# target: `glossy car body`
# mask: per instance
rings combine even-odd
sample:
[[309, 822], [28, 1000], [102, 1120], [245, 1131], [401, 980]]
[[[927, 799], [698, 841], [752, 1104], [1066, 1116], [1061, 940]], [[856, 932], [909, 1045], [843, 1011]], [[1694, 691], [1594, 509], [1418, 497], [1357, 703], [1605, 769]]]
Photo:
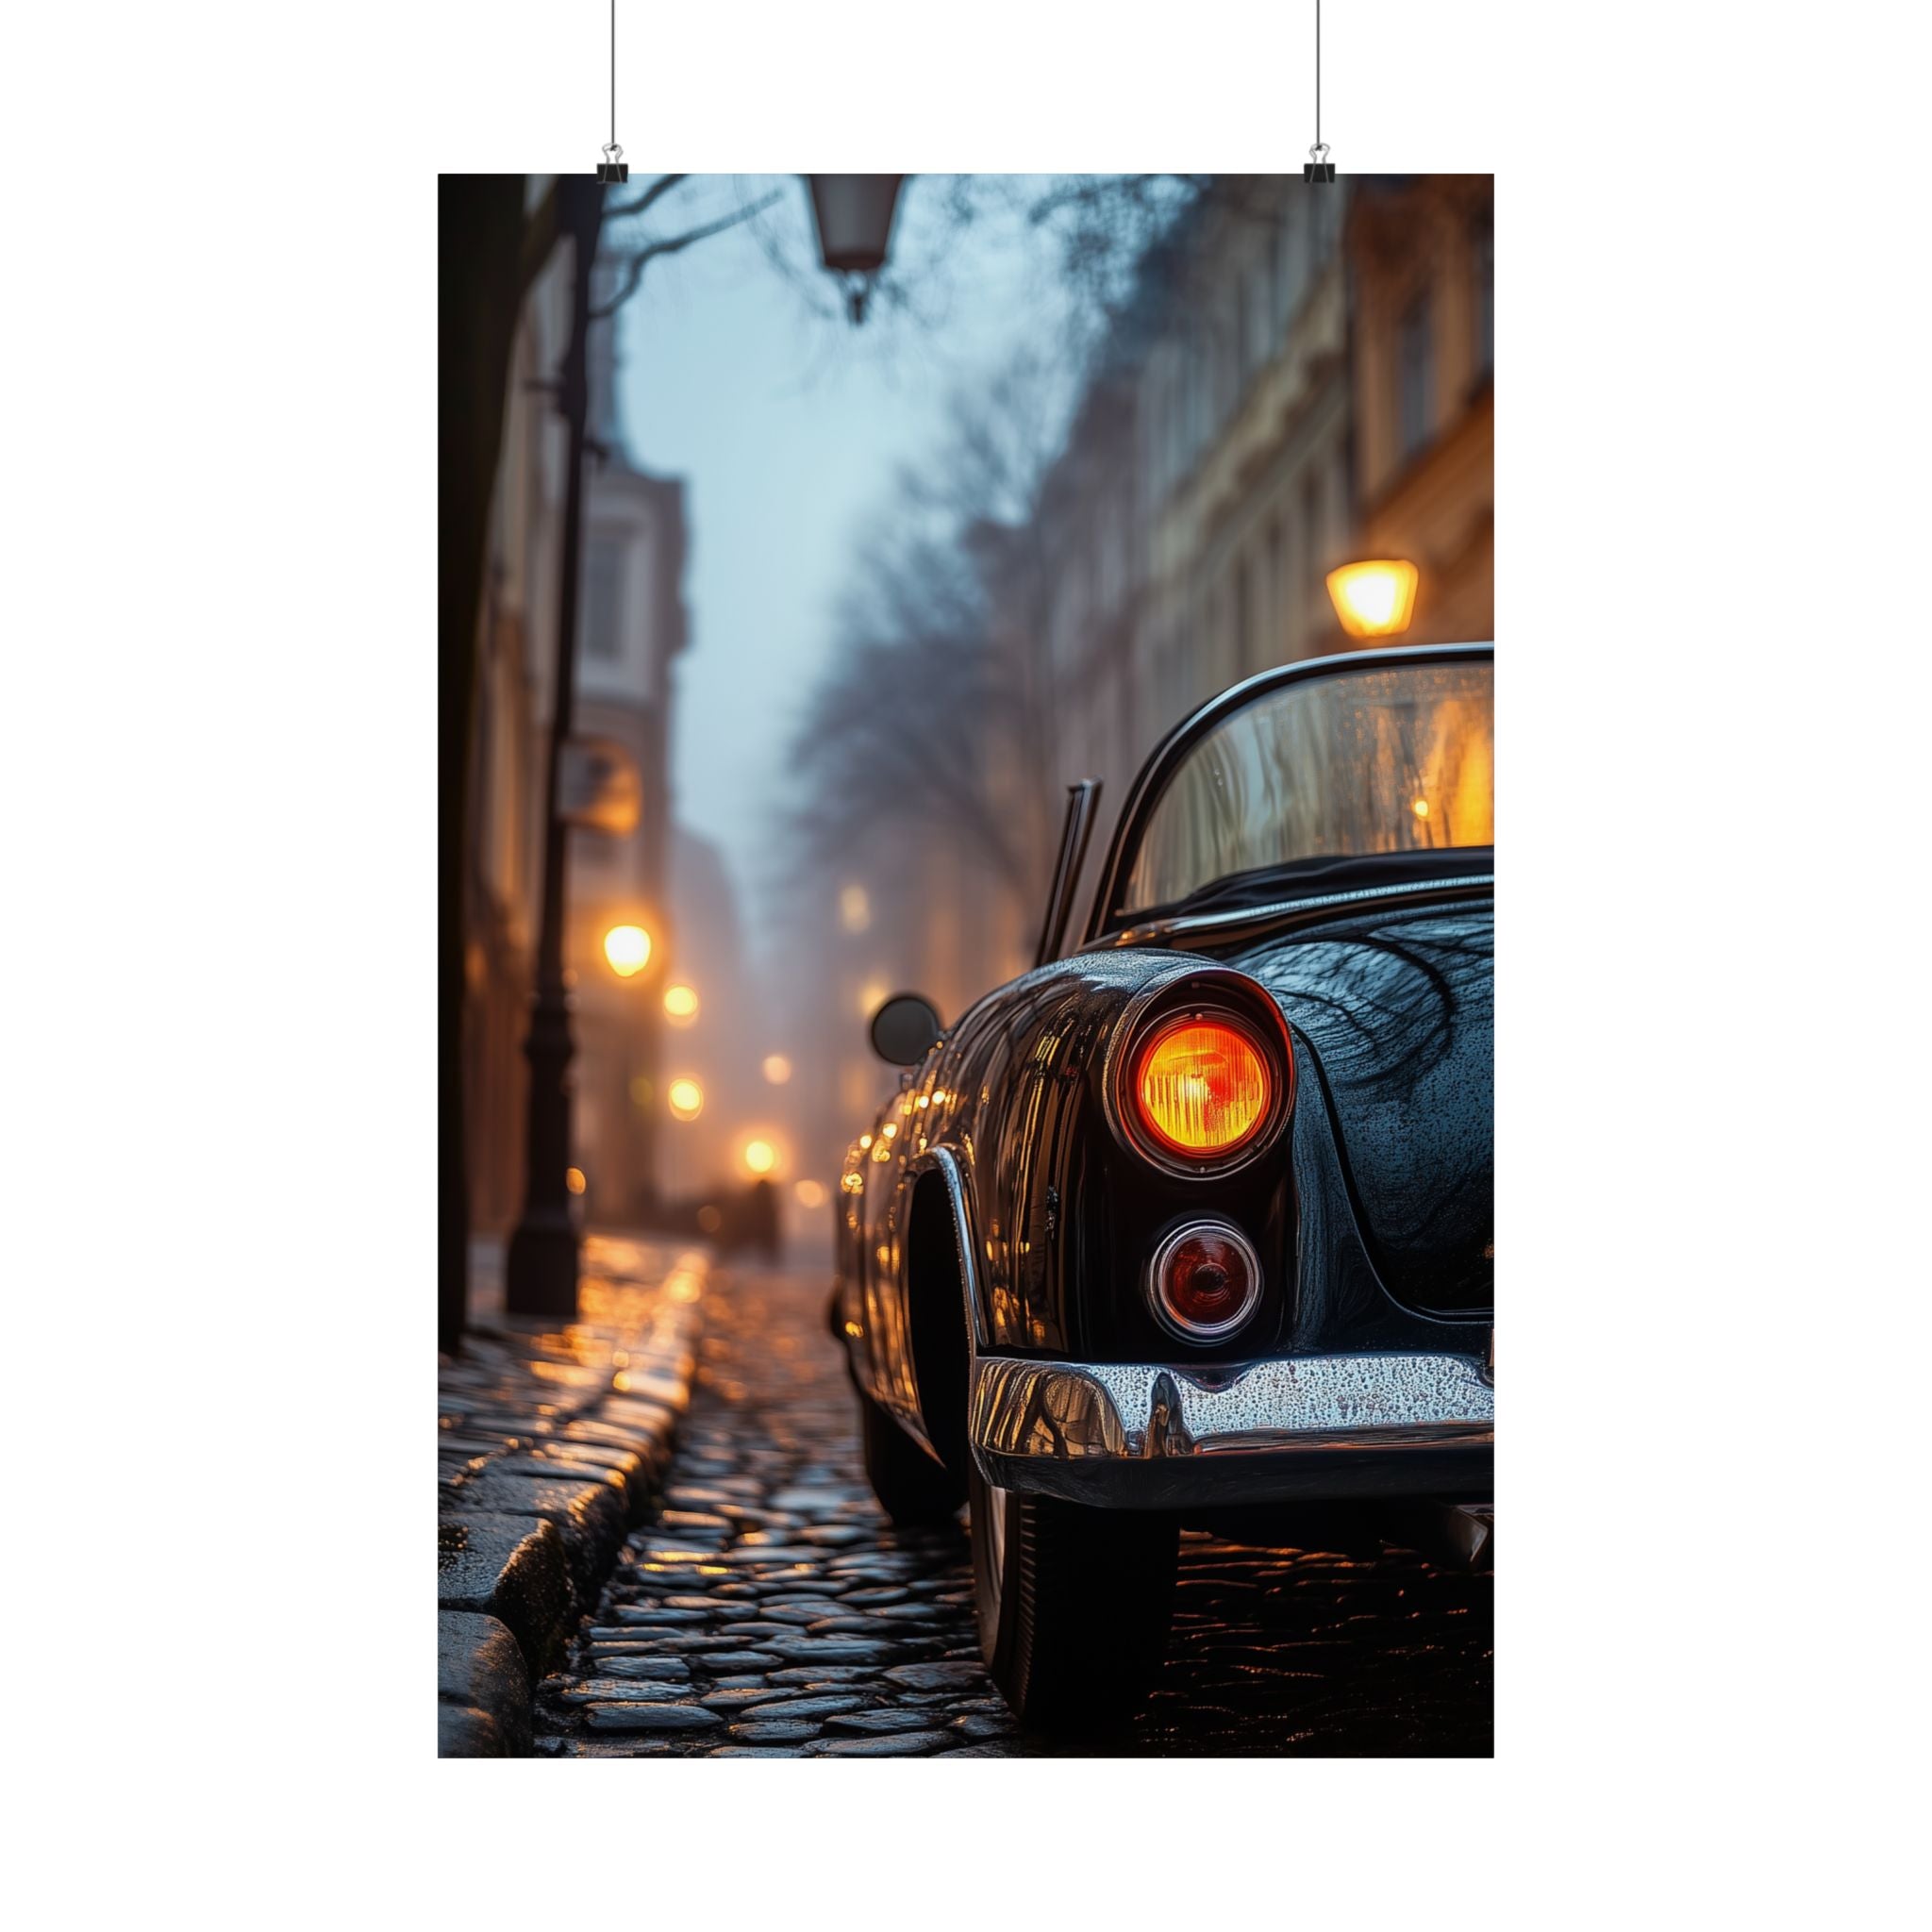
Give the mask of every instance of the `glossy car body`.
[[[1483, 1502], [1491, 1486], [1491, 851], [1469, 847], [1327, 890], [1318, 869], [1253, 902], [1144, 918], [1121, 915], [1121, 881], [1149, 813], [1191, 746], [1246, 705], [1298, 681], [1378, 668], [1489, 662], [1488, 644], [1357, 654], [1267, 674], [1223, 694], [1176, 729], [1150, 759], [1124, 806], [1080, 945], [984, 997], [939, 1039], [848, 1153], [841, 1183], [836, 1314], [858, 1388], [930, 1455], [963, 1477], [969, 1457], [987, 1484], [1099, 1507], [1193, 1514], [1246, 1506], [1386, 1499]], [[1122, 1125], [1123, 1058], [1154, 1016], [1194, 1005], [1231, 1009], [1276, 1045], [1292, 1079], [1291, 1104], [1256, 1149], [1211, 1174], [1151, 1158]], [[1237, 1225], [1261, 1263], [1260, 1304], [1238, 1333], [1220, 1342], [1187, 1342], [1156, 1317], [1147, 1269], [1164, 1236], [1204, 1212]]]

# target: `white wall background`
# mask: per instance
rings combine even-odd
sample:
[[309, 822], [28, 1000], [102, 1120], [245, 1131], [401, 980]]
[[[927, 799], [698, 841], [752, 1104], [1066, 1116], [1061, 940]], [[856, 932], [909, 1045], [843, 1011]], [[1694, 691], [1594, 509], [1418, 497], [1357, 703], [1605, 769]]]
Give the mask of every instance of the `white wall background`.
[[[654, 1912], [722, 1914], [749, 1844], [761, 1902], [784, 1871], [842, 1918], [892, 1900], [897, 1862], [974, 1911], [1122, 1905], [1407, 1924], [1898, 1923], [1916, 1591], [1923, 1347], [1924, 656], [1922, 118], [1923, 15], [1902, 8], [1328, 2], [1323, 127], [1341, 169], [1498, 173], [1499, 616], [1505, 894], [1499, 1099], [1504, 1397], [1497, 1766], [1197, 1768], [1152, 1789], [1117, 1764], [868, 1779], [865, 1806], [826, 1780], [516, 1773], [441, 1772], [427, 1761], [426, 1479], [416, 1501], [432, 1314], [435, 172], [590, 168], [607, 131], [605, 8], [475, 0], [283, 9], [191, 3], [18, 12], [6, 57], [8, 545], [0, 808], [8, 858], [7, 1338], [34, 1572], [74, 1585], [59, 1655], [131, 1692], [90, 1721], [84, 1683], [29, 1671], [14, 1717], [37, 1761], [23, 1889], [79, 1924], [110, 1865], [227, 1924], [273, 1895], [301, 1923], [340, 1923], [346, 1883], [375, 1918], [465, 1904], [479, 1810], [622, 1869], [642, 1857]], [[618, 127], [634, 162], [691, 169], [1293, 167], [1311, 140], [1309, 34], [1303, 7], [627, 5]], [[491, 1902], [571, 1903], [545, 1859], [525, 1857]], [[108, 1225], [89, 1208], [106, 1168], [126, 1206]], [[1052, 1842], [1006, 1842], [1017, 1816]]]

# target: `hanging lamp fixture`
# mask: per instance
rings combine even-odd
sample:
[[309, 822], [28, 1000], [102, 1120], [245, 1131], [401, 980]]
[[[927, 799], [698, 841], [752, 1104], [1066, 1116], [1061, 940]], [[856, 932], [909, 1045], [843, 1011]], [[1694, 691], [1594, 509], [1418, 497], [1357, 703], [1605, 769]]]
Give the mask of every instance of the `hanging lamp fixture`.
[[1315, 142], [1309, 150], [1309, 160], [1305, 164], [1304, 178], [1307, 183], [1324, 182], [1334, 183], [1336, 176], [1335, 165], [1327, 158], [1329, 148], [1321, 139], [1321, 0], [1315, 0]]
[[607, 186], [627, 182], [628, 167], [623, 160], [623, 150], [616, 141], [615, 82], [616, 75], [615, 32], [616, 0], [610, 0], [610, 86], [611, 129], [610, 140], [601, 149], [604, 158], [596, 171], [598, 180]]

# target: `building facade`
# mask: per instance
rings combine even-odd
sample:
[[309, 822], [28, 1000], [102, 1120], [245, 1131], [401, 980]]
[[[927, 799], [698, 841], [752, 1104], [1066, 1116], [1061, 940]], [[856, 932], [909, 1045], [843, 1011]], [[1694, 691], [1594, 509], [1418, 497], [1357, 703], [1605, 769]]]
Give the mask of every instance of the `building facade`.
[[1418, 643], [1490, 640], [1494, 626], [1493, 489], [1493, 176], [1366, 177], [1351, 200], [1346, 248], [1354, 294], [1354, 399], [1359, 541], [1364, 555], [1403, 557], [1419, 566], [1420, 583], [1407, 641]]
[[[662, 958], [633, 980], [617, 979], [603, 958], [602, 937], [612, 924], [641, 924], [662, 941], [669, 811], [667, 774], [672, 660], [687, 641], [682, 585], [687, 539], [680, 484], [650, 475], [627, 454], [614, 410], [614, 326], [607, 321], [591, 325], [591, 435], [602, 453], [585, 477], [574, 738], [613, 747], [634, 769], [641, 800], [630, 832], [572, 831], [564, 940], [566, 967], [574, 981], [575, 1160], [588, 1211], [608, 1224], [630, 1220], [649, 1204], [654, 1177], [653, 1114], [633, 1097], [656, 1077]], [[523, 1207], [527, 1034], [543, 884], [544, 795], [558, 641], [557, 632], [567, 441], [551, 391], [569, 340], [571, 291], [568, 249], [558, 249], [526, 295], [511, 362], [480, 625], [466, 893], [464, 1072], [472, 1224], [481, 1234], [506, 1234]], [[548, 184], [530, 177], [532, 206]]]

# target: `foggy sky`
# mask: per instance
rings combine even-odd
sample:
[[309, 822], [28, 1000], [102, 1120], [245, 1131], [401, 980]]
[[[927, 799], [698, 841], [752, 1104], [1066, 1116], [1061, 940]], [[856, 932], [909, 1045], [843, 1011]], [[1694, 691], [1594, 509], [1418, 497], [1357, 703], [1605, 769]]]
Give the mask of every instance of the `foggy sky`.
[[[918, 313], [876, 312], [856, 330], [836, 311], [837, 287], [819, 269], [804, 182], [711, 176], [686, 185], [646, 217], [650, 234], [668, 234], [776, 186], [782, 199], [756, 222], [653, 264], [622, 318], [619, 405], [633, 456], [649, 470], [684, 478], [691, 543], [686, 580], [691, 644], [677, 667], [672, 781], [679, 819], [723, 846], [751, 941], [769, 941], [760, 889], [771, 874], [786, 739], [827, 648], [831, 611], [846, 583], [859, 530], [887, 505], [895, 467], [933, 442], [944, 401], [958, 381], [994, 369], [1022, 343], [1047, 350], [1063, 338], [1066, 308], [1047, 243], [1013, 211], [981, 219], [960, 231], [944, 220], [944, 184], [914, 176], [903, 196], [892, 249]], [[620, 247], [637, 224], [608, 238]]]

